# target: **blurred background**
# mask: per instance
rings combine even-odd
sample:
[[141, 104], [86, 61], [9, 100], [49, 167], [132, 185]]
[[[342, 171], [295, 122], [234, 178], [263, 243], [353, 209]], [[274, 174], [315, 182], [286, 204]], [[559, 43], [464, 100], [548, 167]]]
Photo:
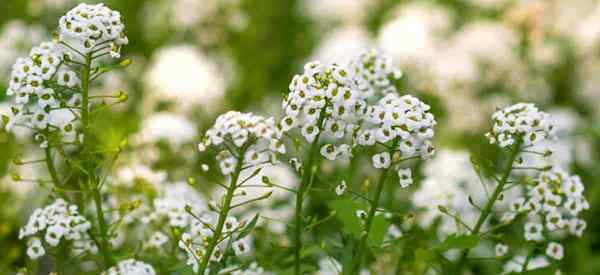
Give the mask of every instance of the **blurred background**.
[[[600, 213], [600, 69], [600, 0], [450, 0], [446, 1], [352, 0], [105, 0], [106, 5], [123, 14], [130, 42], [122, 56], [132, 59], [133, 64], [122, 71], [113, 71], [97, 82], [93, 91], [105, 94], [123, 90], [129, 94], [129, 101], [98, 118], [104, 143], [115, 144], [126, 138], [135, 146], [146, 148], [143, 152], [124, 156], [127, 162], [140, 163], [139, 159], [151, 159], [151, 168], [165, 171], [169, 180], [181, 180], [196, 172], [204, 160], [197, 156], [194, 145], [200, 133], [210, 126], [216, 116], [226, 110], [254, 111], [267, 115], [278, 115], [281, 99], [293, 75], [301, 71], [303, 63], [316, 59], [326, 62], [344, 62], [364, 49], [376, 48], [390, 55], [404, 74], [399, 84], [399, 91], [416, 95], [431, 105], [438, 121], [437, 147], [474, 154], [493, 152], [483, 137], [491, 114], [496, 108], [521, 101], [533, 102], [552, 115], [559, 128], [556, 157], [562, 167], [568, 168], [582, 177], [592, 209], [584, 213], [589, 225], [584, 237], [568, 242], [564, 274], [600, 274], [600, 220], [595, 219]], [[42, 177], [43, 170], [30, 166], [16, 166], [13, 159], [34, 159], [39, 152], [27, 133], [10, 133], [0, 130], [0, 245], [4, 253], [0, 260], [0, 273], [5, 274], [23, 265], [25, 261], [24, 244], [17, 240], [18, 230], [34, 207], [39, 207], [46, 197], [31, 184], [14, 181], [12, 175], [18, 173], [22, 179]], [[60, 16], [80, 2], [71, 0], [1, 0], [0, 5], [0, 90], [5, 91], [11, 67], [17, 57], [25, 55], [32, 46], [50, 38]], [[8, 111], [7, 97], [0, 91], [0, 114]]]

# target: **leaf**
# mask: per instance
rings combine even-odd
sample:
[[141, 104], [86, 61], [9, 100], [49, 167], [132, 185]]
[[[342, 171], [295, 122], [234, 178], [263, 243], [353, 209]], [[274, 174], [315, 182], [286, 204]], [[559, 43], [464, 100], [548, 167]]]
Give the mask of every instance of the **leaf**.
[[336, 216], [343, 224], [342, 230], [356, 238], [360, 238], [362, 230], [362, 225], [360, 219], [356, 215], [356, 211], [366, 208], [363, 205], [348, 198], [344, 198], [346, 199], [335, 200], [329, 203], [329, 207], [336, 211]]
[[390, 224], [383, 216], [384, 215], [378, 215], [380, 216], [375, 216], [372, 223], [371, 230], [368, 241], [370, 245], [376, 247], [380, 247], [384, 241], [384, 237]]
[[238, 240], [242, 239], [250, 233], [254, 228], [258, 220], [259, 216], [259, 214], [257, 213], [250, 222], [240, 233], [237, 237], [236, 240]]
[[462, 235], [452, 234], [445, 239], [436, 249], [442, 252], [453, 249], [470, 249], [474, 247], [478, 244], [480, 240], [478, 235]]

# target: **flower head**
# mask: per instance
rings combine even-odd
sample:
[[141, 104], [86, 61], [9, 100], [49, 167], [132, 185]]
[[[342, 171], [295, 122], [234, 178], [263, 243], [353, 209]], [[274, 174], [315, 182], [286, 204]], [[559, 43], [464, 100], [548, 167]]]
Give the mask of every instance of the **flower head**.
[[115, 266], [114, 266], [102, 273], [102, 275], [127, 275], [131, 274], [142, 275], [152, 275], [156, 274], [154, 268], [150, 265], [146, 263], [133, 259], [127, 259], [122, 261], [121, 261]]
[[124, 31], [125, 27], [123, 23], [119, 12], [110, 9], [102, 4], [93, 5], [82, 3], [71, 10], [59, 20], [59, 40], [69, 45], [82, 53], [87, 54], [92, 52], [101, 51], [109, 52], [112, 57], [116, 58], [120, 57], [121, 46], [128, 44], [128, 39]]
[[491, 131], [486, 134], [491, 144], [497, 143], [500, 147], [510, 146], [519, 140], [525, 145], [534, 145], [542, 140], [554, 138], [554, 126], [551, 121], [548, 114], [539, 110], [534, 104], [528, 103], [519, 103], [494, 112], [492, 116], [493, 123]]
[[267, 118], [249, 113], [243, 113], [231, 111], [218, 117], [215, 123], [207, 132], [199, 148], [204, 149], [209, 146], [222, 146], [228, 149], [219, 153], [218, 157], [222, 173], [227, 175], [233, 172], [238, 160], [234, 155], [235, 152], [231, 152], [232, 146], [244, 150], [243, 162], [247, 165], [261, 165], [270, 162], [274, 162], [276, 154], [285, 152], [285, 146], [282, 141], [282, 131], [276, 127], [275, 122], [273, 118]]

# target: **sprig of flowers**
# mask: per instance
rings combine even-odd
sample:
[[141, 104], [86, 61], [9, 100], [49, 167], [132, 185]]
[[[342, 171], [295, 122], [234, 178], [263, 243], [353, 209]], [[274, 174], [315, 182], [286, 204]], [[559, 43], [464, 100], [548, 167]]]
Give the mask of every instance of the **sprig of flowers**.
[[[283, 133], [276, 125], [274, 118], [267, 118], [249, 113], [230, 111], [218, 117], [213, 126], [209, 129], [198, 147], [200, 151], [205, 151], [208, 146], [215, 147], [219, 152], [217, 156], [222, 174], [229, 177], [230, 181], [228, 186], [222, 185], [226, 192], [217, 203], [212, 206], [219, 213], [209, 212], [200, 216], [192, 212], [191, 207], [187, 207], [186, 211], [195, 217], [190, 232], [183, 234], [179, 244], [180, 248], [184, 249], [188, 257], [187, 263], [193, 267], [194, 271], [204, 275], [211, 267], [211, 263], [220, 262], [228, 249], [233, 249], [235, 256], [247, 253], [250, 248], [250, 244], [246, 236], [241, 231], [246, 227], [246, 222], [240, 222], [234, 217], [230, 215], [230, 211], [235, 208], [255, 201], [268, 198], [269, 194], [243, 202], [233, 204], [233, 200], [236, 190], [241, 189], [248, 180], [257, 175], [263, 165], [277, 162], [276, 155], [280, 153], [285, 153], [285, 146], [281, 140]], [[251, 168], [257, 169], [249, 177], [240, 181], [240, 173], [244, 170]]]
[[[62, 240], [69, 241], [73, 248], [72, 252], [74, 256], [84, 253], [97, 254], [98, 248], [89, 236], [89, 231], [91, 227], [91, 223], [83, 216], [79, 214], [77, 205], [69, 204], [61, 199], [57, 199], [55, 202], [43, 208], [39, 208], [34, 210], [27, 223], [19, 232], [19, 239], [28, 238], [28, 244], [27, 254], [32, 259], [37, 259], [44, 255], [47, 247], [57, 247]], [[42, 240], [49, 246], [44, 247]]]

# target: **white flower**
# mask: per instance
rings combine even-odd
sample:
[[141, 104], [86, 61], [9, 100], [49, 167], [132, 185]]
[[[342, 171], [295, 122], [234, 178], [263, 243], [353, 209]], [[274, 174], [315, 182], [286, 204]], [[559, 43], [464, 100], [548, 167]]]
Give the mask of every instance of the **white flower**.
[[95, 54], [109, 53], [113, 58], [119, 58], [121, 47], [128, 44], [128, 39], [124, 31], [125, 27], [121, 20], [121, 16], [119, 12], [111, 10], [102, 4], [91, 5], [82, 3], [70, 11], [59, 20], [59, 39], [63, 42], [68, 44], [83, 53], [88, 53], [94, 51], [99, 51]]
[[581, 237], [583, 233], [584, 230], [586, 229], [587, 225], [586, 221], [576, 218], [574, 218], [569, 221], [569, 231], [570, 233], [579, 237]]
[[374, 168], [379, 169], [384, 169], [389, 167], [391, 163], [391, 161], [390, 154], [386, 152], [382, 152], [382, 153], [375, 154], [372, 158]]
[[[69, 204], [62, 199], [58, 199], [51, 204], [45, 207], [34, 210], [27, 223], [19, 232], [19, 239], [28, 238], [28, 254], [33, 260], [45, 254], [45, 251], [38, 236], [43, 235], [46, 242], [51, 246], [56, 246], [64, 239], [75, 242], [82, 243], [86, 243], [90, 242], [88, 231], [91, 227], [91, 223], [78, 213], [77, 205]], [[96, 251], [96, 247], [89, 245], [79, 250], [79, 253], [89, 252], [93, 255]]]
[[167, 236], [163, 233], [159, 231], [158, 231], [154, 233], [153, 233], [148, 242], [148, 245], [154, 247], [160, 247], [168, 241], [168, 236]]
[[44, 255], [45, 255], [45, 251], [39, 238], [35, 237], [31, 239], [28, 241], [27, 254], [31, 259], [35, 260], [39, 258]]
[[501, 147], [505, 147], [514, 144], [516, 139], [520, 139], [525, 146], [529, 145], [533, 145], [544, 139], [554, 139], [554, 127], [547, 113], [539, 111], [535, 105], [530, 103], [519, 103], [494, 112], [492, 116], [492, 130], [486, 134], [491, 144], [497, 143]]
[[234, 252], [236, 256], [240, 256], [246, 254], [250, 252], [250, 245], [247, 239], [246, 238], [235, 241], [233, 244], [232, 244]]
[[355, 214], [359, 219], [363, 220], [367, 218], [367, 213], [363, 210], [357, 210]]
[[547, 247], [546, 252], [547, 255], [552, 258], [556, 260], [561, 260], [564, 256], [563, 246], [559, 243], [554, 242], [550, 242]]
[[329, 160], [335, 160], [339, 154], [339, 152], [335, 145], [331, 144], [327, 144], [322, 146], [320, 152], [322, 156]]
[[501, 257], [505, 256], [508, 252], [508, 248], [509, 249], [507, 245], [500, 243], [498, 243], [495, 247], [495, 253], [496, 257]]
[[537, 223], [527, 222], [525, 225], [525, 239], [528, 241], [541, 241], [544, 239], [542, 234], [543, 228], [542, 224]]
[[228, 78], [225, 70], [221, 68], [219, 62], [199, 51], [194, 45], [184, 44], [162, 48], [156, 51], [143, 77], [146, 89], [150, 92], [148, 98], [150, 103], [160, 103], [164, 102], [176, 104], [178, 110], [191, 111], [196, 107], [200, 106], [210, 112], [217, 111], [223, 98], [228, 85]]
[[201, 164], [201, 168], [204, 172], [208, 172], [210, 169], [209, 165], [205, 164]]
[[412, 185], [413, 182], [412, 177], [412, 173], [410, 169], [408, 168], [406, 169], [400, 169], [396, 172], [398, 172], [399, 181], [400, 185], [402, 188], [406, 188], [411, 185]]
[[238, 159], [229, 152], [231, 148], [225, 144], [226, 139], [233, 142], [233, 146], [240, 149], [244, 146], [243, 167], [264, 165], [270, 162], [275, 162], [275, 155], [286, 151], [282, 140], [283, 132], [276, 126], [273, 118], [267, 118], [249, 113], [243, 113], [231, 111], [219, 116], [212, 127], [207, 130], [199, 148], [204, 149], [208, 146], [214, 146], [223, 149], [217, 156], [221, 170], [224, 175], [228, 175], [234, 172]]
[[160, 112], [151, 115], [143, 119], [139, 132], [134, 137], [135, 142], [139, 144], [144, 144], [153, 145], [162, 141], [169, 145], [172, 150], [176, 150], [183, 145], [191, 142], [197, 137], [197, 131], [195, 125], [185, 117], [174, 113]]
[[117, 265], [110, 268], [102, 273], [102, 275], [133, 275], [131, 274], [140, 275], [156, 275], [154, 268], [150, 265], [146, 263], [132, 259], [125, 259], [127, 260], [120, 261]]
[[336, 186], [335, 191], [336, 195], [340, 196], [344, 194], [347, 188], [347, 185], [345, 181], [343, 181], [338, 185]]

